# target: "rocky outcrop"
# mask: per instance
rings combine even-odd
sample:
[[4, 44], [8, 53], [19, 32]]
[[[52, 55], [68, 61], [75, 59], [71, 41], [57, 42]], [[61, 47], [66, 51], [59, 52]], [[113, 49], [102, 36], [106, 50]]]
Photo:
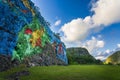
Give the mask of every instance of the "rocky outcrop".
[[[66, 53], [66, 48], [64, 44], [60, 39], [59, 34], [56, 34], [53, 32], [51, 30], [48, 23], [41, 15], [38, 8], [34, 4], [31, 0], [0, 0], [0, 53], [1, 55], [5, 55], [6, 57], [1, 58], [0, 61], [1, 62], [0, 64], [1, 70], [4, 70], [4, 66], [7, 70], [8, 67], [10, 65], [14, 65], [16, 64], [11, 64], [11, 62], [15, 62], [16, 60], [16, 59], [20, 61], [21, 62], [25, 61], [26, 63], [29, 62], [29, 64], [40, 65], [44, 65], [63, 64], [67, 64], [68, 63]], [[9, 60], [12, 59], [13, 61]], [[7, 57], [11, 56], [10, 57], [10, 58]], [[8, 66], [6, 66], [7, 64]], [[52, 46], [54, 47], [51, 47]]]
[[21, 62], [17, 61], [19, 60], [14, 60], [10, 59], [13, 57], [6, 55], [0, 55], [0, 72], [3, 71], [5, 71], [13, 67], [19, 66], [19, 64], [24, 64], [28, 67], [35, 66], [42, 66], [57, 65], [66, 65], [66, 63], [60, 59], [56, 57], [58, 56], [57, 55], [55, 51], [54, 50], [53, 46], [51, 44], [47, 44], [43, 49], [42, 53], [36, 54], [31, 55], [33, 56], [28, 56]]
[[28, 65], [26, 66], [43, 66], [56, 65], [66, 65], [66, 63], [55, 56], [57, 56], [57, 54], [54, 50], [54, 49], [51, 44], [47, 44], [43, 49], [42, 53], [36, 54], [32, 56], [25, 58], [24, 62], [26, 62], [24, 63]]
[[18, 60], [11, 60], [11, 56], [1, 55], [0, 56], [0, 72], [3, 71], [5, 71], [11, 68], [12, 67], [18, 66], [20, 63]]
[[96, 59], [92, 56], [90, 55], [87, 49], [83, 48], [79, 48], [81, 47], [77, 48], [69, 48], [67, 49], [67, 53], [69, 64], [92, 64], [96, 63]]
[[120, 64], [120, 51], [118, 51], [114, 53], [107, 58], [105, 62], [107, 64]]
[[11, 61], [10, 63], [11, 59], [11, 58], [7, 56], [3, 55], [0, 55], [0, 72], [3, 71], [4, 71], [10, 68], [11, 66]]

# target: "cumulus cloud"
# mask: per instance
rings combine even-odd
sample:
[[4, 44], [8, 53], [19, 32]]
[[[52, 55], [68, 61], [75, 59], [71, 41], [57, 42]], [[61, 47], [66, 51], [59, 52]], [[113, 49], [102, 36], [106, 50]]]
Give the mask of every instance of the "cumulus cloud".
[[120, 44], [117, 44], [117, 47], [120, 48]]
[[83, 46], [82, 42], [78, 41], [74, 42], [64, 42], [67, 48], [74, 47], [82, 47]]
[[102, 60], [102, 61], [106, 59], [108, 57], [102, 56], [98, 56], [94, 58], [101, 60]]
[[65, 32], [64, 33], [64, 37], [63, 37], [65, 41], [71, 42], [74, 41], [80, 40], [84, 38], [89, 34], [89, 31], [90, 25], [85, 23], [88, 21], [84, 19], [84, 20], [80, 18], [76, 19], [75, 19], [70, 22], [63, 25], [61, 29], [61, 31]]
[[61, 24], [61, 20], [57, 20], [54, 24], [56, 26], [60, 25]]
[[93, 6], [91, 10], [92, 11], [95, 13], [92, 17], [93, 21], [96, 26], [102, 25], [107, 26], [114, 23], [120, 22], [120, 14], [119, 16], [120, 12], [120, 9], [119, 11], [120, 7], [120, 0], [99, 0], [95, 3], [93, 3]]
[[70, 47], [82, 47], [86, 48], [89, 52], [91, 54], [93, 54], [93, 52], [104, 47], [105, 45], [105, 41], [100, 39], [98, 38], [100, 37], [96, 37], [92, 36], [90, 40], [82, 41], [69, 42], [65, 41], [64, 43], [66, 44], [67, 48]]
[[108, 48], [105, 52], [105, 53], [109, 54], [111, 52]]
[[96, 54], [98, 55], [95, 55], [96, 60], [97, 59], [104, 60], [110, 55], [114, 52], [108, 49], [104, 51], [103, 52], [99, 51], [98, 50]]
[[94, 14], [91, 16], [86, 16], [84, 19], [80, 18], [74, 19], [67, 23], [66, 23], [62, 26], [60, 32], [61, 30], [64, 34], [63, 39], [65, 41], [72, 42], [85, 39], [89, 34], [91, 34], [92, 31], [94, 33], [99, 31], [101, 30], [105, 27], [112, 24], [119, 22], [120, 22], [120, 9], [119, 11], [120, 7], [120, 0], [98, 0], [98, 1], [93, 3], [92, 5], [93, 5], [91, 9], [91, 10]]
[[83, 46], [83, 47], [87, 48], [90, 53], [92, 54], [93, 51], [104, 47], [105, 43], [103, 40], [100, 40], [94, 37], [92, 37], [91, 40], [86, 41]]
[[96, 55], [93, 56], [97, 59], [104, 60], [109, 56], [116, 52], [116, 51], [120, 51], [120, 44], [117, 44], [117, 47], [114, 49], [113, 50], [107, 49], [104, 51], [98, 51], [97, 50]]
[[92, 36], [90, 40], [87, 40], [83, 42], [81, 41], [69, 42], [65, 41], [65, 43], [68, 49], [68, 47], [82, 47], [87, 49], [91, 55], [92, 55], [97, 59], [104, 60], [109, 54], [110, 50], [108, 49], [104, 52], [106, 53], [104, 53], [98, 50], [104, 47], [105, 45], [105, 41], [101, 39], [102, 37], [103, 36], [99, 35], [96, 37], [93, 36], [93, 38]]
[[99, 51], [98, 50], [97, 55], [95, 55], [96, 60], [97, 59], [104, 60], [109, 56], [116, 52], [116, 51], [120, 51], [120, 44], [117, 44], [117, 47], [114, 49], [113, 50], [107, 49], [104, 51], [103, 52]]

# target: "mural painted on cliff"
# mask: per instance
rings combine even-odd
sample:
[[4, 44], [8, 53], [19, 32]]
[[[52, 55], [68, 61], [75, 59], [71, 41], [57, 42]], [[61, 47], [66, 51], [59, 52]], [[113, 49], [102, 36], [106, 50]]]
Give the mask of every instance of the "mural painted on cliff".
[[30, 56], [36, 54], [42, 53], [42, 48], [47, 44], [45, 43], [49, 43], [54, 46], [53, 47], [56, 53], [56, 57], [62, 60], [67, 63], [66, 50], [64, 43], [52, 32], [48, 26], [48, 21], [47, 23], [41, 15], [37, 7], [35, 7], [31, 0], [0, 0], [0, 54], [2, 54], [12, 56], [12, 60], [13, 59], [23, 60], [25, 57]]

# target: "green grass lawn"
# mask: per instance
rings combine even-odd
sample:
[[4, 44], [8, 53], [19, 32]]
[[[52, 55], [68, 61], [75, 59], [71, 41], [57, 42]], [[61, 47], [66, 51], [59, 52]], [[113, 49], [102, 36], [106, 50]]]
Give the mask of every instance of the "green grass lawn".
[[[120, 66], [100, 65], [71, 65], [69, 66], [56, 66], [40, 67], [36, 67], [28, 68], [28, 70], [32, 73], [28, 76], [22, 77], [21, 80], [120, 80]], [[6, 72], [4, 72], [0, 73], [0, 80], [5, 80], [2, 78], [12, 73], [17, 71], [24, 70], [24, 68], [23, 67], [19, 67], [14, 69], [9, 70]]]

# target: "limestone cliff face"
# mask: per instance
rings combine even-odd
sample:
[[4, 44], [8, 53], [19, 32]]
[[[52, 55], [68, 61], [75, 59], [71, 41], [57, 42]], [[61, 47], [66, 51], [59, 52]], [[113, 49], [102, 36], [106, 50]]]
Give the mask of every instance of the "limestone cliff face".
[[[42, 55], [45, 53], [48, 53], [44, 55], [47, 55], [54, 54], [56, 58], [57, 59], [64, 62], [66, 65], [67, 63], [66, 49], [64, 44], [56, 34], [52, 32], [50, 28], [49, 29], [49, 24], [44, 19], [41, 15], [38, 9], [31, 0], [0, 0], [0, 54], [3, 55], [9, 56], [13, 59], [12, 60], [16, 59], [20, 61], [32, 56], [40, 54]], [[50, 43], [50, 47], [54, 50], [52, 52], [47, 50], [44, 52], [47, 45], [48, 47]]]
[[[25, 58], [24, 62], [26, 62], [24, 63], [28, 65], [26, 66], [43, 66], [56, 65], [66, 65], [66, 63], [59, 58], [55, 56], [57, 56], [56, 51], [55, 53], [53, 46], [52, 48], [51, 44], [47, 44], [43, 49], [42, 53], [40, 54], [36, 54], [32, 56]], [[63, 57], [64, 57], [64, 56], [63, 55]]]

